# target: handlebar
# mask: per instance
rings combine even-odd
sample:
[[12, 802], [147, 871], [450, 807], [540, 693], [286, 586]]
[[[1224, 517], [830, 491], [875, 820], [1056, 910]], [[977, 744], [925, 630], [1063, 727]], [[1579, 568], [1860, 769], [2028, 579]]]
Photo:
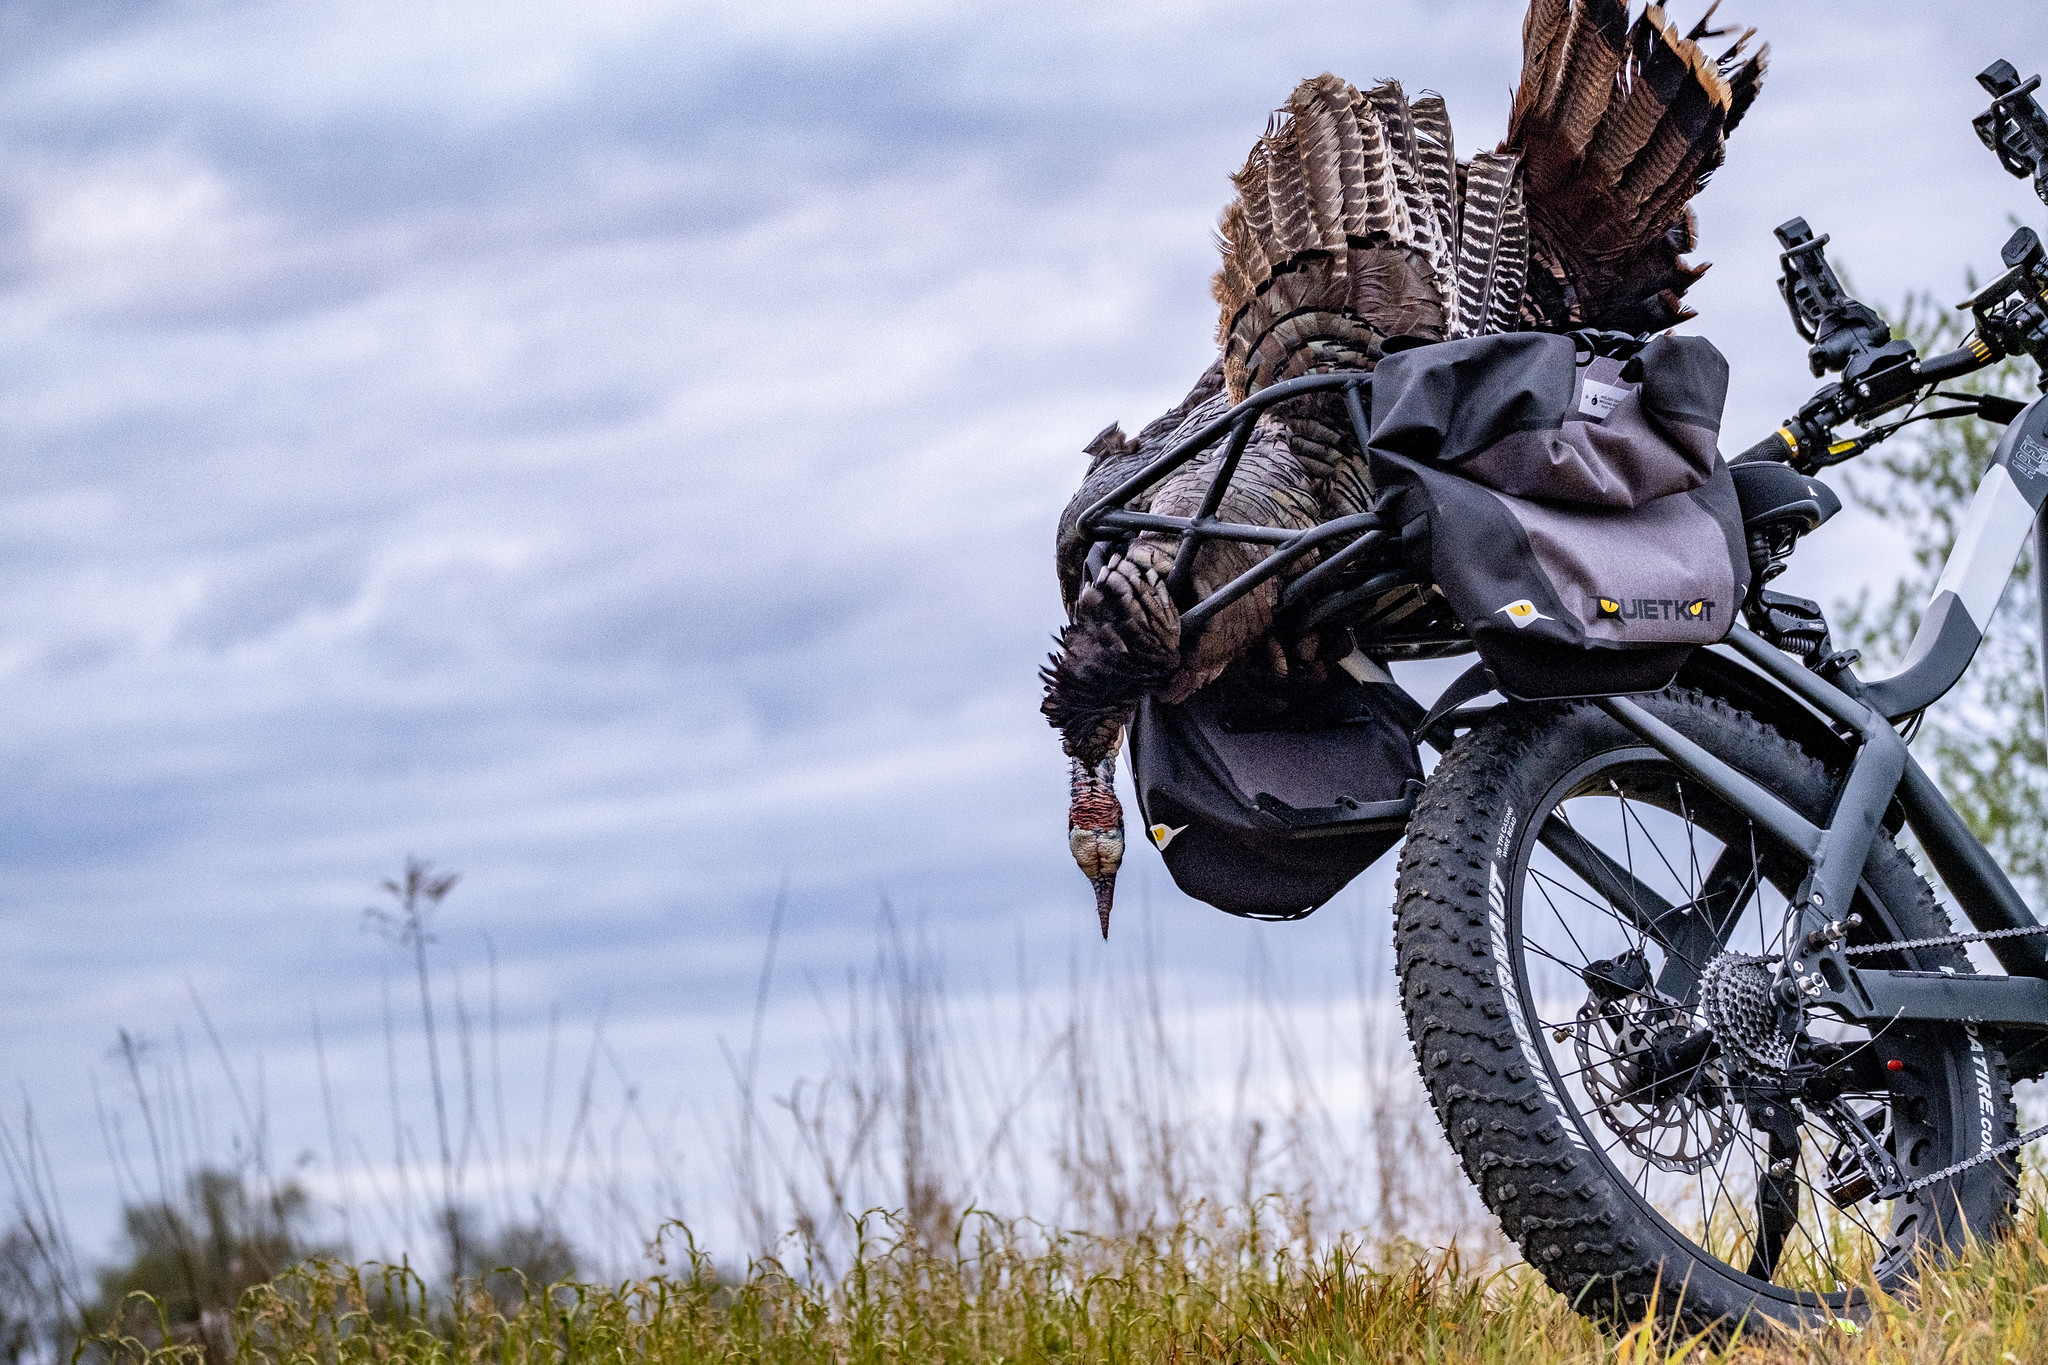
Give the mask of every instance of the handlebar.
[[1996, 355], [1987, 356], [1980, 350], [1967, 346], [1948, 353], [1917, 362], [1914, 371], [1922, 384], [1936, 384], [1974, 372], [1995, 361]]
[[[1892, 434], [1907, 419], [1871, 429], [1872, 419], [1925, 397], [1934, 386], [1981, 369], [2011, 355], [2029, 355], [2043, 368], [2042, 387], [2048, 391], [2048, 252], [2032, 228], [2018, 227], [2000, 251], [2005, 273], [1956, 307], [1970, 311], [1976, 330], [1958, 350], [1922, 359], [1908, 341], [1894, 336], [1879, 314], [1847, 293], [1825, 256], [1828, 235], [1816, 236], [1803, 218], [1792, 218], [1774, 230], [1782, 249], [1779, 287], [1797, 332], [1809, 342], [1808, 362], [1815, 377], [1838, 373], [1770, 436], [1735, 457], [1734, 463], [1773, 459], [1809, 471], [1845, 460]], [[2034, 95], [2042, 83], [2038, 75], [2022, 81], [2009, 61], [1994, 62], [1976, 79], [1994, 97], [1991, 107], [1972, 122], [1980, 138], [2013, 176], [2029, 178], [2043, 201], [2048, 203], [2048, 114]], [[2009, 421], [2019, 405], [2001, 397], [1950, 394], [1963, 405], [1917, 416], [1977, 415], [1993, 421]], [[1858, 435], [1837, 441], [1834, 429], [1850, 422], [1868, 429]]]
[[1758, 443], [1734, 456], [1728, 462], [1732, 464], [1765, 461], [1788, 463], [1793, 461], [1798, 452], [1797, 441], [1787, 429], [1782, 427]]

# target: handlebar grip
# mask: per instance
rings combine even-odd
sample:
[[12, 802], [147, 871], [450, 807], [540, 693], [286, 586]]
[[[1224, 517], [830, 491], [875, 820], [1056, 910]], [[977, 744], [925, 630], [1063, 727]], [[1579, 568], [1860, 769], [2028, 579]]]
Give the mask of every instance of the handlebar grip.
[[1979, 342], [1973, 347], [1966, 347], [1920, 361], [1917, 367], [1917, 377], [1923, 383], [1938, 383], [1979, 370], [1999, 358], [1999, 352]]
[[1788, 438], [1784, 429], [1780, 428], [1769, 436], [1729, 460], [1731, 464], [1764, 460], [1782, 463], [1791, 461], [1796, 453], [1796, 449]]

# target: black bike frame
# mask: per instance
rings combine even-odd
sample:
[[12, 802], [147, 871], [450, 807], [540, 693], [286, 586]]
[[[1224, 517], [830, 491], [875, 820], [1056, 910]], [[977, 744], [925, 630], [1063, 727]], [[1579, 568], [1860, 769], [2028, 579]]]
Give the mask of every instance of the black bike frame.
[[[2037, 399], [2009, 426], [1973, 499], [1903, 668], [1891, 677], [1865, 682], [1845, 668], [1828, 677], [1809, 670], [1739, 624], [1726, 643], [1795, 702], [1818, 714], [1855, 749], [1826, 825], [1815, 825], [1764, 788], [1627, 697], [1601, 698], [1596, 704], [1674, 764], [1811, 861], [1809, 874], [1795, 897], [1780, 979], [1802, 1004], [1874, 1026], [1892, 1019], [1954, 1020], [2048, 1031], [2048, 938], [2025, 935], [1990, 941], [1989, 947], [2009, 975], [2001, 977], [1856, 968], [1845, 955], [1845, 918], [1887, 812], [1896, 807], [1969, 920], [1981, 931], [2039, 929], [2040, 923], [1995, 861], [1909, 753], [1894, 724], [1946, 695], [1968, 668], [2030, 533], [2037, 531], [2037, 574], [2048, 574], [2048, 522], [2037, 515], [2048, 494], [2048, 399]], [[1604, 894], [1655, 938], [1660, 917], [1639, 908], [1663, 903], [1616, 867], [1595, 869]]]

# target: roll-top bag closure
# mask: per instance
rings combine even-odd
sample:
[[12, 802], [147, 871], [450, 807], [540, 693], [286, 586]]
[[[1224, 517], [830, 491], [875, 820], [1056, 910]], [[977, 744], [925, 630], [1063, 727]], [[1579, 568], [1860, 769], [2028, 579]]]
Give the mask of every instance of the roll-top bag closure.
[[1653, 690], [1667, 684], [1692, 649], [1724, 638], [1749, 587], [1750, 568], [1735, 485], [1716, 448], [1728, 374], [1725, 358], [1703, 337], [1660, 336], [1644, 344], [1624, 337], [1525, 333], [1483, 336], [1398, 350], [1376, 369], [1368, 457], [1412, 570], [1436, 583], [1506, 692], [1526, 698], [1597, 695]]
[[1574, 336], [1528, 333], [1468, 338], [1398, 352], [1382, 361], [1373, 378], [1373, 444], [1375, 449], [1454, 469], [1465, 477], [1511, 495], [1599, 507], [1628, 508], [1704, 486], [1713, 474], [1728, 374], [1725, 358], [1703, 337], [1658, 336], [1627, 360], [1599, 353]]

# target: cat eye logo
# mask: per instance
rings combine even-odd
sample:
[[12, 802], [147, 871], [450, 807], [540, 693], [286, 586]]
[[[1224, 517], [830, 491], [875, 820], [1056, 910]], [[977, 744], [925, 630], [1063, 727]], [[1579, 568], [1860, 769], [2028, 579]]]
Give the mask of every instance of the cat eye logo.
[[1148, 831], [1157, 849], [1163, 852], [1174, 838], [1189, 826], [1170, 827], [1162, 822], [1151, 826]]
[[1597, 597], [1596, 602], [1598, 619], [1620, 619], [1622, 612], [1621, 602], [1605, 597]]
[[1539, 612], [1533, 602], [1527, 599], [1520, 599], [1497, 609], [1497, 614], [1504, 614], [1519, 628], [1526, 627], [1538, 620], [1555, 620]]

